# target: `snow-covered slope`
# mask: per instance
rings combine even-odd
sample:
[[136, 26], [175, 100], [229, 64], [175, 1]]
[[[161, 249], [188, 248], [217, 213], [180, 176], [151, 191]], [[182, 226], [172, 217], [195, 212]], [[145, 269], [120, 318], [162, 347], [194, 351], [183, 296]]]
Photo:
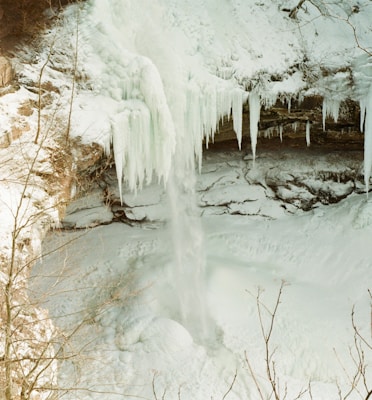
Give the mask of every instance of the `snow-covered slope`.
[[[318, 205], [314, 210], [294, 216], [284, 210], [282, 203], [264, 195], [264, 177], [274, 166], [260, 159], [260, 168], [254, 168], [252, 160], [244, 162], [240, 153], [208, 153], [197, 183], [203, 216], [205, 270], [198, 272], [198, 266], [190, 262], [183, 271], [178, 271], [172, 237], [174, 230], [154, 222], [132, 227], [122, 223], [113, 223], [84, 231], [86, 219], [107, 224], [107, 209], [94, 191], [86, 200], [86, 211], [83, 198], [71, 210], [81, 210], [68, 216], [68, 225], [84, 229], [51, 234], [45, 244], [45, 259], [34, 268], [32, 290], [36, 299], [54, 287], [53, 295], [45, 298], [45, 305], [67, 335], [80, 326], [78, 333], [69, 340], [76, 357], [61, 365], [60, 384], [64, 387], [76, 387], [66, 397], [86, 399], [113, 399], [125, 393], [127, 399], [156, 398], [192, 400], [223, 399], [237, 373], [232, 390], [226, 399], [260, 400], [247, 360], [251, 366], [265, 398], [269, 398], [270, 388], [265, 369], [265, 345], [256, 308], [257, 288], [261, 288], [261, 300], [272, 311], [282, 279], [286, 282], [270, 342], [281, 398], [294, 399], [301, 390], [309, 390], [302, 398], [318, 400], [338, 399], [338, 389], [344, 397], [351, 388], [348, 376], [355, 375], [356, 367], [351, 356], [357, 357], [351, 322], [351, 312], [354, 304], [356, 326], [369, 343], [369, 327], [370, 299], [367, 291], [372, 280], [372, 267], [369, 247], [372, 223], [371, 203], [362, 195], [352, 195], [338, 204], [329, 206]], [[138, 218], [169, 215], [169, 204], [161, 186], [154, 185], [136, 197], [124, 191], [127, 214], [130, 206]], [[292, 170], [311, 170], [315, 158], [325, 168], [324, 156], [315, 154], [301, 159], [301, 153], [292, 153], [290, 163]], [[366, 381], [370, 388], [372, 353], [366, 346], [364, 354]], [[195, 300], [198, 290], [190, 275], [196, 277], [203, 289], [204, 315]], [[270, 315], [265, 308], [262, 315], [265, 330], [269, 327]], [[342, 154], [332, 164], [342, 174]], [[186, 251], [193, 251], [193, 243], [185, 240], [182, 244]], [[268, 153], [280, 166], [286, 163], [276, 155]], [[254, 177], [262, 184], [249, 184], [245, 179]], [[365, 395], [363, 383], [359, 381], [358, 390]], [[358, 400], [359, 394], [355, 390], [349, 398]]]

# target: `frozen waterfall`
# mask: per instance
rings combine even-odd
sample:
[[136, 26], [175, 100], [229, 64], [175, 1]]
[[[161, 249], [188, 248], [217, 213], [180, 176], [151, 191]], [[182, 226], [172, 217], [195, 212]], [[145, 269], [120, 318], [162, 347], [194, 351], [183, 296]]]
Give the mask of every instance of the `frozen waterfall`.
[[[200, 226], [199, 214], [194, 197], [195, 171], [197, 166], [201, 169], [203, 143], [208, 147], [208, 142], [213, 141], [221, 120], [233, 118], [233, 126], [240, 149], [242, 140], [242, 110], [248, 96], [243, 87], [232, 77], [222, 77], [217, 73], [200, 73], [206, 68], [193, 64], [201, 62], [199, 56], [190, 56], [189, 39], [182, 38], [182, 32], [174, 32], [185, 47], [173, 45], [170, 53], [162, 44], [174, 37], [165, 30], [174, 30], [159, 1], [152, 3], [146, 18], [143, 14], [144, 2], [131, 2], [131, 19], [124, 2], [117, 0], [92, 1], [93, 6], [85, 17], [90, 20], [89, 29], [85, 34], [92, 49], [90, 57], [95, 57], [94, 63], [97, 67], [89, 73], [97, 78], [99, 94], [108, 100], [109, 107], [103, 104], [101, 114], [105, 109], [110, 131], [106, 138], [111, 142], [104, 145], [109, 151], [112, 144], [121, 201], [124, 188], [136, 192], [155, 178], [167, 185], [169, 201], [169, 221], [173, 258], [170, 274], [172, 283], [177, 285], [180, 321], [192, 331], [192, 326], [199, 326], [198, 332], [193, 332], [193, 337], [202, 340], [207, 331], [203, 284], [204, 278], [203, 232]], [[259, 99], [254, 104], [254, 118], [259, 119]], [[157, 25], [150, 17], [151, 13], [164, 23]], [[135, 21], [142, 21], [140, 27]]]
[[[249, 105], [251, 150], [255, 160], [261, 106], [272, 106], [280, 96], [297, 96], [304, 85], [300, 74], [293, 74], [278, 82], [252, 80], [265, 70], [280, 76], [298, 61], [297, 42], [290, 27], [292, 22], [280, 15], [272, 20], [261, 19], [256, 23], [253, 17], [248, 25], [243, 16], [250, 15], [251, 4], [238, 1], [223, 25], [211, 17], [216, 15], [214, 2], [206, 2], [201, 9], [200, 15], [186, 2], [166, 0], [154, 1], [91, 0], [86, 7], [81, 37], [85, 45], [87, 72], [94, 82], [91, 97], [86, 103], [91, 105], [93, 97], [101, 120], [95, 129], [101, 133], [100, 138], [108, 152], [113, 149], [121, 200], [124, 188], [135, 191], [155, 179], [168, 185], [172, 216], [175, 261], [181, 268], [188, 268], [202, 275], [202, 235], [197, 220], [198, 211], [193, 199], [195, 169], [201, 169], [203, 147], [214, 141], [221, 120], [232, 118], [239, 149], [242, 145], [242, 106], [248, 101]], [[366, 109], [365, 126], [365, 175], [367, 191], [372, 164], [372, 116], [371, 110], [372, 96], [370, 89], [367, 103], [361, 114], [363, 120]], [[323, 130], [328, 115], [337, 120], [341, 102], [328, 96], [323, 101]], [[197, 307], [180, 282], [180, 292], [182, 306], [181, 314], [187, 319], [191, 309]], [[266, 30], [270, 31], [270, 58], [260, 54], [269, 41], [255, 33]], [[306, 123], [306, 144], [310, 146], [310, 122]], [[279, 127], [280, 140], [283, 140], [283, 126]], [[278, 11], [269, 3], [261, 6]], [[185, 250], [185, 240], [191, 246]], [[289, 100], [288, 111], [292, 108]], [[195, 265], [197, 258], [201, 264]]]

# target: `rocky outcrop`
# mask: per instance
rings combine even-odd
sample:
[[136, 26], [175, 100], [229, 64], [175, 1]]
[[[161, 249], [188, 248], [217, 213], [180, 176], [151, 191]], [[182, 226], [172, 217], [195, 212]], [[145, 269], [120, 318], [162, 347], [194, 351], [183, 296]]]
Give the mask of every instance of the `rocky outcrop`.
[[[291, 214], [302, 213], [324, 205], [329, 205], [340, 201], [353, 193], [361, 194], [365, 191], [362, 173], [363, 153], [359, 151], [331, 151], [304, 147], [295, 149], [288, 146], [273, 150], [268, 148], [261, 149], [254, 163], [250, 154], [236, 151], [205, 151], [202, 173], [197, 176], [196, 197], [200, 213], [204, 215], [219, 215], [223, 214], [248, 216], [252, 218], [276, 219]], [[163, 185], [151, 184], [136, 194], [124, 191], [122, 204], [118, 192], [115, 168], [107, 168], [92, 187], [69, 205], [62, 226], [66, 229], [82, 229], [115, 222], [120, 222], [130, 225], [139, 225], [153, 228], [170, 218], [169, 211], [169, 198]]]

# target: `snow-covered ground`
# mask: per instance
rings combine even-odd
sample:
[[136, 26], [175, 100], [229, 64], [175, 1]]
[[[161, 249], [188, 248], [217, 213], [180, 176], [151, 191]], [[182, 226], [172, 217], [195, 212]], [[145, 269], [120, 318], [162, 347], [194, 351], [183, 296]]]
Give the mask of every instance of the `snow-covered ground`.
[[[248, 367], [247, 357], [266, 397], [270, 392], [265, 371], [265, 349], [256, 307], [257, 289], [262, 288], [261, 300], [272, 311], [281, 282], [285, 283], [270, 344], [282, 397], [287, 386], [288, 398], [293, 398], [310, 383], [313, 399], [338, 399], [338, 385], [344, 396], [351, 387], [346, 372], [352, 377], [356, 370], [348, 348], [355, 354], [351, 312], [355, 305], [355, 322], [366, 339], [370, 338], [370, 298], [368, 293], [372, 280], [372, 262], [370, 258], [370, 239], [372, 231], [372, 203], [363, 195], [353, 194], [338, 204], [325, 206], [319, 204], [311, 211], [294, 215], [283, 209], [280, 202], [258, 195], [257, 187], [246, 182], [243, 177], [256, 168], [249, 162], [247, 167], [240, 153], [207, 154], [203, 174], [198, 178], [199, 200], [208, 197], [209, 204], [203, 208], [202, 224], [205, 268], [190, 263], [178, 277], [172, 225], [148, 224], [130, 227], [126, 224], [114, 223], [86, 230], [56, 232], [48, 236], [44, 251], [49, 253], [33, 271], [32, 289], [41, 296], [53, 319], [68, 333], [85, 320], [71, 345], [78, 355], [70, 365], [63, 365], [60, 376], [62, 386], [81, 387], [80, 391], [71, 393], [72, 398], [99, 398], [112, 399], [124, 394], [130, 399], [141, 398], [153, 399], [153, 383], [157, 398], [177, 398], [180, 389], [182, 399], [223, 398], [237, 373], [233, 388], [226, 398], [237, 399], [260, 399]], [[107, 223], [107, 206], [93, 208], [90, 199], [87, 204], [91, 221]], [[147, 198], [169, 210], [167, 198], [158, 195], [162, 187], [147, 188]], [[235, 202], [235, 216], [222, 211], [220, 198], [226, 188], [231, 203]], [[265, 209], [266, 216], [247, 215], [247, 202], [254, 203], [253, 196], [258, 198], [256, 206]], [[73, 219], [82, 227], [84, 212], [79, 200], [81, 214], [68, 215], [69, 225]], [[291, 162], [304, 170], [304, 161], [296, 157]], [[365, 354], [365, 365], [372, 363], [372, 355], [369, 349]], [[193, 251], [195, 243], [185, 242], [181, 245], [187, 250]], [[263, 323], [268, 330], [269, 315], [263, 310]], [[266, 164], [264, 159], [256, 161], [262, 174]], [[197, 279], [203, 291], [199, 299], [195, 283]], [[140, 195], [136, 201], [145, 209], [144, 200]], [[371, 370], [367, 369], [367, 383], [371, 378]], [[158, 211], [157, 215], [160, 220], [164, 214]], [[127, 192], [123, 198], [132, 199]], [[359, 398], [356, 392], [350, 398]]]

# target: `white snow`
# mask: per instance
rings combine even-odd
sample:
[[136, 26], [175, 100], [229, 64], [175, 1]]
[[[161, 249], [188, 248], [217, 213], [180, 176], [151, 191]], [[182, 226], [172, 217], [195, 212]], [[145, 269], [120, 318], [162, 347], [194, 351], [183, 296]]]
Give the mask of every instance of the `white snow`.
[[[126, 190], [137, 191], [154, 179], [175, 192], [164, 208], [174, 217], [172, 234], [167, 229], [147, 230], [116, 224], [81, 233], [71, 233], [75, 243], [34, 269], [41, 289], [48, 292], [56, 271], [59, 288], [45, 304], [66, 332], [83, 318], [87, 323], [71, 345], [84, 350], [90, 362], [83, 361], [81, 380], [75, 383], [74, 366], [66, 365], [60, 370], [60, 382], [90, 390], [79, 392], [79, 398], [118, 398], [153, 397], [152, 377], [158, 397], [176, 397], [179, 389], [183, 399], [221, 398], [226, 392], [237, 369], [238, 377], [229, 398], [259, 398], [243, 357], [245, 349], [265, 388], [262, 346], [254, 300], [247, 290], [254, 293], [257, 286], [265, 287], [264, 302], [272, 305], [280, 280], [288, 280], [273, 339], [278, 346], [277, 369], [282, 383], [288, 382], [289, 396], [312, 381], [314, 400], [337, 398], [337, 381], [342, 391], [350, 387], [333, 352], [334, 347], [346, 370], [352, 369], [348, 347], [353, 341], [349, 312], [355, 302], [361, 333], [368, 335], [369, 298], [366, 291], [372, 279], [369, 249], [372, 217], [371, 203], [361, 196], [353, 196], [337, 206], [321, 207], [305, 215], [288, 218], [278, 204], [263, 197], [264, 189], [250, 187], [224, 174], [221, 182], [202, 196], [200, 205], [214, 207], [226, 204], [234, 215], [217, 216], [205, 209], [202, 223], [196, 216], [194, 198], [194, 163], [202, 170], [202, 144], [214, 139], [221, 118], [232, 118], [240, 148], [242, 135], [242, 106], [248, 99], [253, 160], [255, 159], [261, 105], [270, 107], [277, 99], [298, 100], [311, 94], [323, 95], [323, 125], [328, 115], [337, 120], [340, 102], [348, 97], [361, 102], [361, 129], [365, 120], [365, 181], [367, 192], [372, 164], [372, 72], [368, 54], [356, 46], [353, 26], [361, 47], [370, 52], [371, 1], [359, 0], [360, 13], [353, 13], [348, 2], [308, 2], [298, 13], [298, 19], [290, 19], [284, 8], [296, 6], [297, 2], [268, 1], [160, 0], [91, 0], [81, 7], [79, 31], [79, 69], [82, 73], [72, 110], [72, 136], [81, 136], [84, 142], [99, 142], [109, 154], [113, 145], [121, 201], [135, 201]], [[71, 6], [56, 29], [46, 34], [45, 51], [37, 57], [29, 47], [20, 50], [20, 61], [14, 61], [22, 89], [0, 97], [1, 138], [11, 137], [13, 126], [29, 131], [28, 136], [1, 150], [1, 191], [0, 226], [1, 252], [9, 252], [14, 210], [22, 194], [21, 186], [11, 180], [20, 178], [23, 164], [32, 159], [36, 112], [27, 118], [19, 117], [19, 105], [38, 98], [28, 87], [28, 81], [37, 81], [40, 69], [50, 51], [50, 38], [55, 38], [52, 60], [42, 79], [59, 89], [42, 115], [49, 117], [47, 127], [66, 117], [72, 84], [61, 71], [69, 71], [73, 53], [77, 6]], [[22, 219], [38, 213], [40, 204], [48, 210], [46, 220], [58, 223], [53, 201], [43, 188], [43, 181], [36, 176], [22, 206]], [[154, 219], [164, 216], [162, 188], [132, 208], [132, 217]], [[111, 214], [102, 203], [95, 210], [78, 214], [68, 222], [77, 227], [109, 221]], [[37, 224], [25, 233], [37, 253], [43, 228]], [[44, 174], [52, 172], [43, 153], [35, 169]], [[63, 233], [47, 243], [53, 249], [67, 234]], [[258, 220], [249, 216], [256, 213], [267, 214], [270, 218]], [[310, 122], [306, 123], [306, 143], [310, 144]], [[247, 174], [260, 174], [258, 163]], [[336, 73], [323, 77], [325, 68]], [[283, 197], [289, 189], [282, 187]]]
[[[216, 184], [199, 195], [211, 206], [233, 201], [239, 215], [203, 215], [202, 220], [204, 235], [205, 273], [196, 274], [204, 289], [207, 315], [205, 329], [197, 317], [201, 310], [194, 298], [192, 314], [185, 318], [182, 301], [190, 302], [180, 290], [172, 271], [176, 269], [172, 234], [166, 227], [148, 230], [117, 224], [99, 227], [85, 233], [61, 233], [49, 236], [45, 251], [61, 246], [66, 241], [72, 241], [63, 251], [53, 252], [34, 269], [34, 292], [41, 294], [53, 284], [55, 288], [54, 296], [48, 299], [48, 308], [61, 326], [68, 331], [85, 315], [85, 309], [97, 314], [77, 339], [73, 341], [75, 348], [91, 342], [85, 350], [91, 361], [89, 365], [85, 365], [79, 378], [89, 387], [99, 392], [106, 391], [105, 398], [114, 399], [117, 393], [126, 393], [131, 400], [140, 397], [151, 398], [153, 376], [158, 397], [165, 391], [169, 398], [176, 398], [180, 386], [183, 399], [201, 400], [209, 397], [220, 398], [225, 394], [237, 370], [237, 378], [229, 399], [259, 399], [245, 360], [245, 351], [264, 389], [269, 393], [264, 366], [264, 343], [261, 336], [255, 298], [258, 286], [263, 289], [262, 299], [271, 309], [282, 279], [288, 283], [284, 290], [272, 339], [277, 374], [283, 387], [287, 383], [289, 395], [293, 395], [311, 381], [313, 398], [319, 400], [337, 398], [338, 386], [344, 394], [349, 386], [343, 367], [351, 374], [354, 366], [348, 351], [353, 341], [350, 316], [354, 303], [357, 323], [362, 333], [368, 337], [370, 304], [367, 290], [372, 278], [368, 244], [371, 233], [371, 204], [362, 196], [354, 195], [335, 206], [321, 206], [306, 214], [261, 220], [243, 216], [250, 215], [246, 205], [264, 207], [266, 202], [274, 216], [275, 210], [259, 186], [245, 186], [235, 175], [243, 166], [238, 163], [239, 155], [223, 157], [232, 167], [221, 168], [217, 158], [208, 155], [205, 172], [199, 177], [198, 188], [209, 188], [212, 179]], [[192, 265], [186, 264], [187, 270], [177, 272], [191, 296], [196, 296], [197, 290], [189, 276]], [[74, 377], [66, 366], [61, 370], [60, 382], [69, 383]], [[100, 394], [78, 393], [81, 398], [100, 398]], [[186, 241], [182, 243], [184, 251], [191, 250], [195, 244]], [[60, 276], [59, 267], [64, 269], [64, 279], [56, 283], [54, 276]], [[371, 363], [371, 354], [366, 351], [366, 362]], [[293, 166], [301, 161], [292, 159]]]

